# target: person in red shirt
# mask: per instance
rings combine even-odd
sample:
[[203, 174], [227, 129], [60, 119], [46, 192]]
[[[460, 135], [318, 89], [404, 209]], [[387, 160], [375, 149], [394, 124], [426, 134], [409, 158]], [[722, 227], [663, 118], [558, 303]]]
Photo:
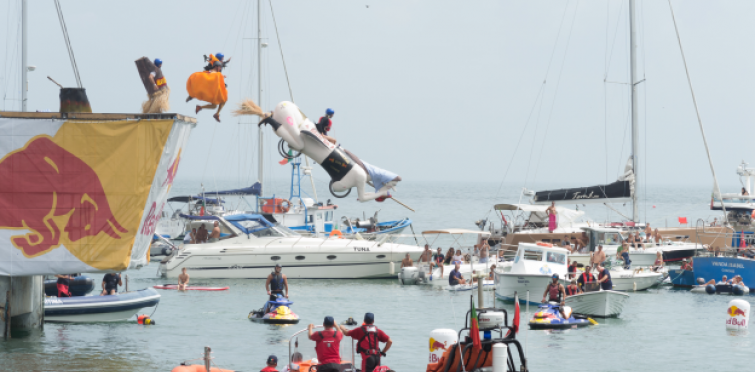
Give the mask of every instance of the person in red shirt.
[[[342, 324], [340, 327], [344, 335], [352, 337], [354, 339], [358, 339], [357, 346], [357, 352], [359, 352], [362, 358], [361, 372], [372, 372], [376, 367], [380, 366], [380, 356], [386, 356], [386, 352], [391, 348], [392, 341], [388, 335], [374, 325], [374, 313], [366, 313], [364, 317], [364, 323], [361, 327], [351, 330], [346, 329]], [[379, 347], [379, 342], [385, 343], [385, 346], [381, 352]]]
[[339, 366], [341, 361], [340, 352], [340, 342], [343, 337], [343, 333], [339, 332], [335, 325], [334, 319], [330, 316], [326, 316], [323, 323], [326, 330], [314, 332], [314, 324], [309, 324], [308, 329], [308, 338], [316, 343], [315, 349], [318, 361], [317, 372], [339, 372]]
[[278, 372], [277, 368], [276, 370], [278, 360], [277, 356], [273, 355], [270, 355], [267, 359], [267, 363], [266, 361], [267, 366], [260, 371], [262, 372]]

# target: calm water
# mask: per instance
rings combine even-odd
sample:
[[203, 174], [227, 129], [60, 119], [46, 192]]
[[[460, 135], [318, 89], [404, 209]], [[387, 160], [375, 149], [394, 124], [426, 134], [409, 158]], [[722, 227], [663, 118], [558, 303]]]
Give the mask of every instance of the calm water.
[[[333, 315], [338, 322], [350, 316], [360, 319], [367, 310], [376, 313], [376, 324], [393, 338], [394, 344], [383, 363], [399, 371], [424, 370], [426, 366], [428, 333], [435, 328], [460, 328], [469, 303], [469, 294], [452, 294], [439, 288], [400, 286], [393, 280], [365, 281], [291, 280], [293, 310], [303, 318], [300, 325], [280, 328], [251, 323], [247, 318], [249, 311], [260, 307], [265, 300], [263, 280], [208, 280], [191, 284], [226, 285], [232, 289], [222, 292], [191, 292], [161, 291], [162, 300], [155, 312], [156, 326], [140, 326], [132, 322], [112, 324], [66, 325], [46, 324], [44, 331], [0, 343], [0, 371], [168, 371], [183, 360], [200, 357], [203, 346], [213, 347], [216, 365], [229, 369], [256, 371], [262, 368], [267, 355], [276, 354], [285, 360], [288, 337], [311, 322], [319, 325], [325, 315]], [[633, 293], [621, 319], [599, 320], [599, 326], [561, 332], [529, 331], [524, 326], [518, 337], [526, 344], [531, 369], [624, 371], [688, 369], [714, 371], [750, 370], [754, 352], [753, 334], [734, 336], [727, 334], [724, 325], [728, 297], [700, 295], [664, 287], [640, 293]], [[498, 184], [434, 184], [426, 188], [405, 186], [395, 195], [418, 211], [414, 214], [392, 202], [359, 204], [352, 200], [339, 200], [339, 213], [358, 217], [363, 209], [370, 215], [379, 208], [383, 219], [409, 217], [415, 220], [415, 231], [449, 227], [474, 228], [473, 221], [483, 217], [493, 202], [516, 202], [516, 188], [505, 188], [499, 198], [494, 198]], [[647, 191], [654, 197], [647, 202], [647, 219], [663, 227], [666, 217], [672, 227], [677, 216], [706, 218], [713, 215], [708, 209], [710, 189], [655, 188]], [[157, 266], [153, 264], [144, 269], [128, 272], [131, 288], [143, 288], [165, 282], [155, 276]], [[607, 218], [602, 208], [590, 207], [588, 212], [596, 221]], [[189, 185], [177, 185], [175, 192], [197, 192]], [[497, 302], [511, 312], [514, 305]], [[529, 316], [522, 314], [523, 324]], [[103, 275], [93, 274], [97, 281]]]

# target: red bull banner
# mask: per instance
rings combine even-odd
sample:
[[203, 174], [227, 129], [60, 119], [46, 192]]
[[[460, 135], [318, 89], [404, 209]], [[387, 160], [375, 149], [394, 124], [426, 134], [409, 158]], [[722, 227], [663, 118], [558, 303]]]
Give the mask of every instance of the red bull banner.
[[14, 118], [0, 117], [0, 215], [0, 275], [15, 276], [125, 270], [147, 265], [149, 245], [158, 219], [179, 166], [181, 153], [195, 124], [178, 119], [152, 120], [81, 120]]

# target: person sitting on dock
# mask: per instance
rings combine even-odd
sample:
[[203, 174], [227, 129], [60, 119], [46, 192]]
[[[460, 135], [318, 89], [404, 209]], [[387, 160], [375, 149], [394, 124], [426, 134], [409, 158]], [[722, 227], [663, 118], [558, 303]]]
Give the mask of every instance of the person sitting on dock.
[[276, 370], [278, 360], [277, 356], [273, 355], [270, 355], [267, 359], [266, 363], [266, 367], [260, 370], [262, 371], [259, 372], [278, 372], [277, 368]]
[[406, 253], [405, 257], [402, 261], [401, 266], [401, 268], [408, 267], [413, 267], [413, 261], [411, 258], [409, 253]]
[[440, 268], [441, 274], [441, 278], [443, 278], [444, 272], [444, 263], [445, 257], [442, 253], [441, 247], [437, 247], [437, 252], [434, 256], [434, 261], [436, 266]]
[[181, 291], [185, 291], [187, 290], [187, 286], [189, 282], [190, 278], [188, 274], [186, 272], [186, 267], [183, 267], [178, 277], [178, 290]]
[[460, 272], [460, 266], [461, 264], [457, 262], [455, 265], [454, 269], [449, 273], [449, 286], [453, 286], [461, 284], [467, 284]]
[[578, 278], [577, 282], [579, 287], [584, 291], [585, 284], [595, 282], [595, 278], [593, 274], [591, 272], [590, 274], [591, 268], [588, 264], [586, 267], [585, 265], [584, 271]]
[[419, 267], [423, 270], [429, 267], [429, 276], [432, 281], [432, 275], [434, 263], [432, 257], [432, 252], [430, 249], [428, 244], [425, 244], [424, 250], [420, 255], [418, 267]]
[[108, 273], [103, 277], [102, 286], [103, 290], [101, 295], [117, 295], [117, 286], [123, 286], [120, 274], [118, 273]]
[[326, 330], [314, 332], [314, 324], [309, 324], [308, 329], [308, 338], [316, 343], [315, 349], [318, 361], [317, 372], [339, 372], [341, 360], [340, 353], [340, 343], [343, 337], [343, 333], [336, 328], [334, 319], [330, 316], [326, 316], [323, 323]]
[[209, 236], [209, 243], [213, 243], [218, 241], [220, 237], [220, 232], [219, 223], [218, 221], [214, 221], [213, 226], [214, 226], [212, 232]]
[[604, 267], [600, 266], [597, 267], [598, 274], [598, 278], [597, 282], [601, 284], [601, 289], [606, 290], [612, 290], [613, 286], [610, 273], [609, 270]]
[[579, 294], [583, 293], [579, 286], [577, 284], [577, 279], [571, 279], [570, 283], [565, 289], [565, 293], [566, 297], [568, 297]]
[[548, 298], [548, 302], [555, 302], [559, 304], [559, 312], [561, 313], [562, 317], [566, 318], [563, 312], [564, 301], [566, 297], [565, 292], [564, 286], [559, 283], [559, 275], [555, 273], [552, 276], [552, 282], [550, 282], [546, 288], [542, 299], [542, 303], [546, 303], [546, 297]]

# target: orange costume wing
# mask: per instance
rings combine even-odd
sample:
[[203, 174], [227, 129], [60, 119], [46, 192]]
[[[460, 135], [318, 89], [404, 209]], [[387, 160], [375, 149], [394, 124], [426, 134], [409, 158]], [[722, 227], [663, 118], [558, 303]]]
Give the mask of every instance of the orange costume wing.
[[201, 72], [192, 73], [187, 81], [187, 89], [189, 96], [190, 96], [199, 100], [215, 104], [225, 103], [228, 98], [228, 93], [224, 81], [224, 77], [222, 73], [211, 71], [205, 71]]

